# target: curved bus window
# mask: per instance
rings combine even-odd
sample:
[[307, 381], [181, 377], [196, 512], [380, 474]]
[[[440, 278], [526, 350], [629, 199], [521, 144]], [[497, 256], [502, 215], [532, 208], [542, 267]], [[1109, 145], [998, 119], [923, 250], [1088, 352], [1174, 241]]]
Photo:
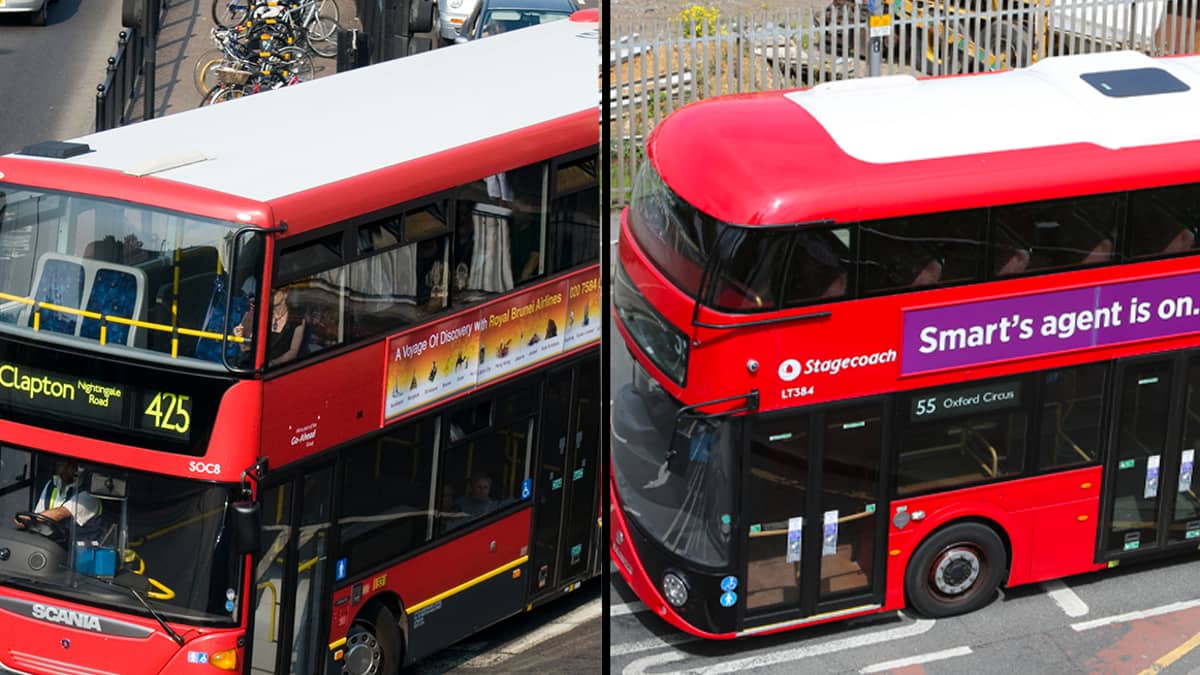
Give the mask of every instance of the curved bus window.
[[786, 305], [842, 298], [850, 293], [853, 268], [853, 261], [849, 228], [803, 230], [794, 234], [784, 282], [783, 299]]
[[979, 280], [986, 234], [987, 214], [985, 209], [972, 210], [901, 218], [865, 223], [859, 227], [862, 293], [909, 290], [945, 284]]
[[721, 244], [719, 267], [713, 285], [711, 304], [717, 308], [729, 310], [765, 310], [775, 308], [780, 304], [778, 296], [787, 257], [787, 235], [778, 231], [759, 231], [743, 228], [736, 232], [727, 233], [719, 240]]
[[1130, 193], [1129, 218], [1129, 253], [1132, 258], [1180, 254], [1196, 250], [1200, 224], [1200, 185], [1185, 185], [1138, 191]]
[[991, 210], [996, 229], [993, 254], [993, 273], [1001, 277], [1028, 272], [1104, 264], [1118, 260], [1118, 226], [1124, 205], [1122, 195], [1098, 195], [1066, 199], [999, 206]]
[[668, 188], [649, 162], [645, 162], [639, 172], [635, 181], [629, 207], [629, 227], [642, 249], [660, 271], [681, 290], [694, 297], [699, 294], [702, 275], [719, 233], [722, 224], [683, 201]]
[[1028, 416], [1022, 405], [1022, 380], [1006, 380], [963, 387], [913, 392], [901, 399], [900, 447], [896, 483], [896, 494], [907, 495], [990, 481], [1021, 473], [1027, 437]]

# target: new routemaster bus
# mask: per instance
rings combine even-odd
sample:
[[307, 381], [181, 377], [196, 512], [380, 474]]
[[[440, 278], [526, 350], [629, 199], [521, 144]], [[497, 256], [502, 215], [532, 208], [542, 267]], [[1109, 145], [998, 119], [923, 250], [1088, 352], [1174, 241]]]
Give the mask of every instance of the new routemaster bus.
[[619, 571], [647, 605], [675, 626], [699, 636], [728, 639], [909, 606], [937, 618], [987, 605], [999, 585], [1014, 586], [1200, 548], [1200, 505], [1193, 470], [1200, 429], [1200, 251], [1196, 244], [1200, 207], [1200, 58], [1155, 59], [1127, 52], [1047, 59], [1026, 70], [924, 81], [898, 76], [704, 101], [676, 112], [655, 130], [622, 225], [613, 301], [620, 332], [636, 362], [632, 384], [616, 394], [612, 418], [611, 549]]
[[64, 142], [38, 143], [0, 162], [0, 673], [389, 673], [494, 622], [570, 592], [601, 570], [599, 361], [598, 14], [584, 11], [568, 20], [344, 73], [298, 86]]

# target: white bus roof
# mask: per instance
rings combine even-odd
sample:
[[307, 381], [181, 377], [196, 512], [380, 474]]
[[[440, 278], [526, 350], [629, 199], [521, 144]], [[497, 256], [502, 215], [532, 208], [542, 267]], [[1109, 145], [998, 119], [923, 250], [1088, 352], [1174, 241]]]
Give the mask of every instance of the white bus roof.
[[[1080, 143], [1115, 149], [1200, 139], [1197, 114], [1200, 109], [1200, 56], [1155, 59], [1136, 52], [1124, 51], [1048, 58], [1027, 68], [986, 75], [921, 80], [905, 75], [834, 82], [785, 95], [813, 115], [845, 153], [867, 163], [890, 163]], [[1191, 88], [1187, 91], [1126, 97], [1107, 96], [1080, 78], [1083, 74], [1143, 68], [1164, 70]]]
[[73, 139], [89, 145], [94, 151], [59, 161], [157, 177], [262, 201], [266, 201], [598, 107], [600, 63], [597, 23], [563, 20], [394, 60], [281, 89]]

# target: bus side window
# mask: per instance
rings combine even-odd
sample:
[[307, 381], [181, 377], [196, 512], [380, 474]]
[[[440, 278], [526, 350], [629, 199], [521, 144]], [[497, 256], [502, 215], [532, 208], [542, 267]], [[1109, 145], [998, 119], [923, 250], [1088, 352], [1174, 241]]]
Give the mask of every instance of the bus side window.
[[[1107, 263], [1116, 259], [1117, 243], [1115, 234], [1117, 218], [1123, 210], [1122, 195], [1097, 195], [1077, 198], [1002, 206], [993, 209], [993, 218], [998, 223], [994, 259], [997, 276], [1006, 276], [1017, 271], [1003, 272], [1006, 268], [1015, 270], [1021, 267], [1012, 250], [1024, 248], [1030, 252], [1026, 270], [1049, 270]], [[1009, 248], [1008, 256], [1004, 252], [1005, 246]]]
[[1184, 206], [1190, 200], [1200, 197], [1198, 187], [1190, 185], [1152, 190], [1136, 191], [1130, 194], [1129, 217], [1129, 248], [1131, 257], [1141, 257], [1176, 254], [1187, 252], [1195, 248], [1197, 241], [1196, 221], [1188, 215]]
[[836, 230], [814, 230], [797, 232], [793, 238], [791, 256], [788, 262], [784, 285], [784, 304], [794, 304], [826, 299], [833, 299], [845, 296], [849, 290], [849, 270], [850, 252], [844, 241], [848, 241], [848, 227]]
[[1107, 369], [1106, 364], [1101, 363], [1042, 373], [1042, 403], [1039, 446], [1039, 469], [1045, 470], [1095, 462], [1099, 456], [1101, 441], [1101, 421], [1103, 410], [1103, 395]]

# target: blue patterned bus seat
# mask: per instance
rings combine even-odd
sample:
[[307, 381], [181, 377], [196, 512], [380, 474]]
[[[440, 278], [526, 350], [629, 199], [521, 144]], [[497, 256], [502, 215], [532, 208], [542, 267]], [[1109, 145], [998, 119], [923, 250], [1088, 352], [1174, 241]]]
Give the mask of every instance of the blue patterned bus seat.
[[[136, 309], [138, 290], [137, 280], [132, 274], [118, 270], [101, 268], [97, 271], [93, 281], [86, 309], [94, 312], [126, 318], [133, 318]], [[109, 323], [107, 331], [107, 343], [128, 344], [130, 329], [128, 325], [117, 323]], [[101, 321], [93, 318], [84, 318], [80, 330], [80, 337], [99, 339], [100, 333]]]
[[[85, 278], [85, 268], [79, 263], [56, 259], [46, 259], [39, 276], [34, 296], [35, 300], [78, 309], [81, 304]], [[40, 329], [60, 333], [75, 334], [77, 315], [43, 309], [41, 310]], [[30, 312], [29, 325], [33, 325], [36, 309]]]
[[[201, 330], [208, 332], [219, 333], [223, 330], [226, 300], [225, 277], [217, 277], [213, 282], [213, 289]], [[201, 338], [197, 341], [195, 357], [215, 362], [221, 362], [221, 341], [213, 338]], [[230, 331], [239, 324], [249, 307], [249, 298], [239, 293], [232, 298], [230, 305], [230, 319], [228, 324]], [[231, 361], [236, 362], [241, 353], [240, 344], [230, 341], [226, 346], [226, 356]]]

